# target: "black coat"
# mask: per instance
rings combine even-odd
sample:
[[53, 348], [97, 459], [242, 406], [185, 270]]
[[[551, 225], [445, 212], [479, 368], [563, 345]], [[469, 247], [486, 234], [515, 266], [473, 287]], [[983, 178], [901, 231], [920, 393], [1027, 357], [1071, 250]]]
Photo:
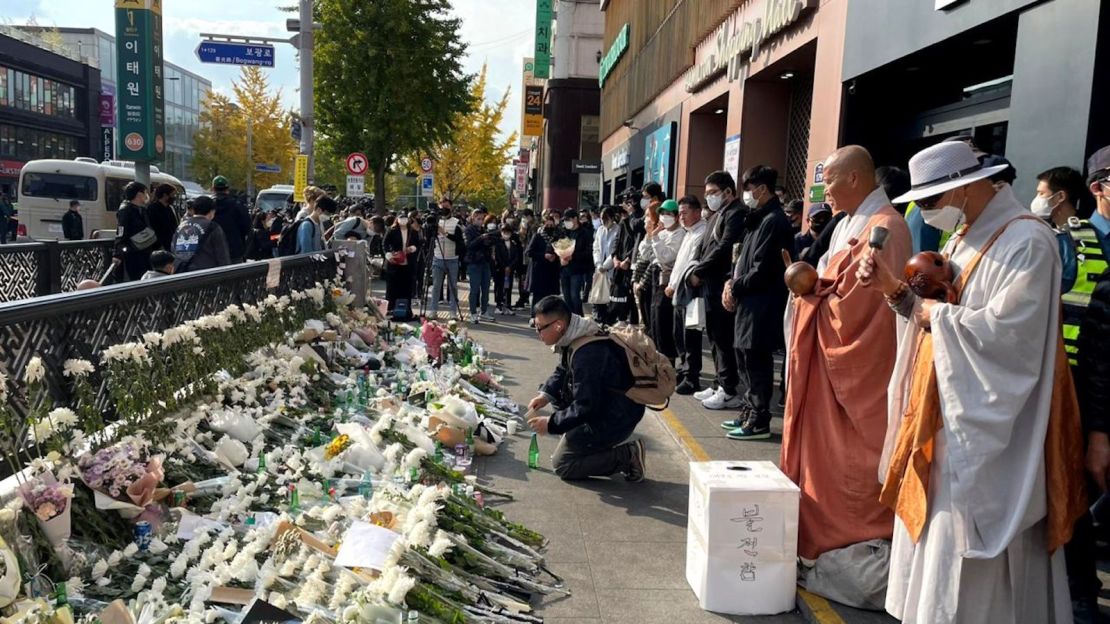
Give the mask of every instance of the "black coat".
[[[630, 436], [643, 416], [645, 408], [629, 399], [624, 393], [632, 386], [631, 373], [624, 350], [611, 340], [590, 342], [579, 348], [571, 358], [567, 349], [562, 349], [560, 364], [540, 390], [552, 399], [551, 403], [556, 410], [549, 422], [548, 429], [552, 434], [566, 434], [568, 442], [578, 449], [602, 449], [611, 448], [621, 443]], [[606, 371], [603, 376], [597, 371]]]
[[493, 233], [487, 231], [483, 226], [472, 224], [465, 229], [466, 252], [464, 259], [468, 265], [472, 264], [491, 263], [492, 265], [494, 250], [494, 242]]
[[406, 254], [407, 265], [398, 265], [388, 261], [385, 264], [384, 270], [386, 274], [402, 271], [415, 270], [417, 261], [421, 244], [419, 231], [409, 228], [407, 240], [408, 246], [414, 246], [419, 250], [415, 253], [408, 253], [405, 247], [400, 227], [395, 226], [386, 233], [383, 244], [383, 252], [386, 254], [398, 252], [404, 250]]
[[179, 226], [179, 220], [172, 206], [164, 206], [160, 202], [154, 201], [147, 206], [147, 216], [150, 227], [156, 232], [159, 247], [164, 250], [172, 250], [172, 240]]
[[799, 259], [816, 267], [820, 259], [828, 250], [831, 244], [831, 239], [836, 226], [846, 217], [846, 213], [840, 212], [835, 215], [816, 238], [809, 248], [803, 253]]
[[[744, 222], [748, 209], [741, 200], [736, 199], [711, 217], [707, 224], [707, 229], [699, 245], [697, 256], [698, 260], [690, 272], [704, 282], [709, 297], [716, 299], [723, 289], [723, 283], [729, 279], [733, 263], [732, 255], [735, 245], [741, 242], [745, 231]], [[711, 301], [709, 305], [714, 305], [716, 301]]]
[[228, 248], [232, 262], [240, 262], [243, 258], [247, 241], [253, 229], [247, 207], [229, 195], [218, 195], [215, 199], [216, 213], [213, 221], [220, 225], [226, 237]]
[[1079, 395], [1083, 425], [1086, 431], [1110, 432], [1110, 359], [1107, 355], [1110, 350], [1110, 269], [1103, 272], [1093, 292], [1092, 297], [1082, 321], [1078, 338], [1077, 366], [1073, 368], [1076, 378], [1076, 384]]
[[500, 237], [495, 244], [495, 261], [494, 265], [497, 270], [502, 273], [507, 269], [517, 270], [523, 265], [523, 252], [521, 244], [517, 237], [514, 235], [507, 241]]
[[783, 347], [782, 326], [788, 291], [784, 281], [785, 266], [782, 257], [782, 250], [793, 251], [794, 233], [789, 219], [782, 210], [781, 203], [776, 197], [760, 208], [747, 214], [744, 220], [744, 236], [741, 253], [734, 268], [731, 294], [736, 303], [734, 347], [738, 349], [755, 349], [769, 351]]
[[80, 240], [84, 238], [83, 217], [76, 211], [68, 209], [62, 218], [62, 223], [63, 235], [66, 240]]
[[156, 244], [150, 246], [145, 249], [137, 249], [131, 241], [131, 237], [147, 228], [146, 208], [129, 202], [124, 202], [117, 212], [117, 223], [121, 232], [116, 243], [116, 255], [123, 258], [124, 266], [129, 280], [138, 280], [146, 271], [150, 270], [150, 255], [156, 248]]
[[533, 296], [533, 300], [549, 295], [558, 294], [560, 287], [559, 281], [560, 269], [560, 264], [557, 258], [553, 261], [547, 260], [546, 255], [554, 253], [551, 243], [542, 231], [537, 231], [533, 236], [526, 253], [531, 261], [528, 272], [528, 279], [529, 291]]
[[564, 230], [562, 235], [575, 241], [575, 247], [568, 265], [561, 268], [568, 274], [573, 275], [592, 274], [594, 270], [593, 259], [593, 243], [594, 233], [591, 227], [580, 226], [573, 230]]

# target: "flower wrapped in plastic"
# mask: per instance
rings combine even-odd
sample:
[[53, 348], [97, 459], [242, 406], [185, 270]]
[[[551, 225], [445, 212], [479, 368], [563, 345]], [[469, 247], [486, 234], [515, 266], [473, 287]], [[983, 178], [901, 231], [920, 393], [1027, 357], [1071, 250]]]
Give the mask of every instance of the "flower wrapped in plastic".
[[568, 238], [563, 238], [555, 241], [551, 244], [556, 255], [563, 261], [569, 261], [575, 250], [576, 245], [575, 240]]

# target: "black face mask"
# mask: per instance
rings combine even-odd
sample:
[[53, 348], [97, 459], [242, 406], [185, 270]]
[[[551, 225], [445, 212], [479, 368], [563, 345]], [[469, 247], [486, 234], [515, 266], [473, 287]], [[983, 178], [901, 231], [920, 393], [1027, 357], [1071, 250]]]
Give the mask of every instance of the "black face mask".
[[828, 224], [828, 221], [820, 220], [822, 221], [814, 221], [810, 223], [810, 228], [814, 235], [819, 235], [825, 228]]

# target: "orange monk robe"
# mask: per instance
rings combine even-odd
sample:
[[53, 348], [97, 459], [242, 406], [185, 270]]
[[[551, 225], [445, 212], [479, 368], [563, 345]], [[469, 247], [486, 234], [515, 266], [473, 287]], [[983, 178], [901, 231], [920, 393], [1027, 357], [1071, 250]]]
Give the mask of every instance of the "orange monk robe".
[[854, 214], [857, 243], [832, 250], [814, 294], [795, 298], [781, 464], [781, 468], [801, 489], [798, 553], [802, 558], [815, 559], [824, 552], [872, 539], [891, 539], [893, 526], [893, 513], [880, 503], [879, 465], [887, 424], [887, 386], [893, 370], [897, 349], [896, 316], [878, 289], [863, 286], [856, 278], [858, 263], [868, 249], [868, 236], [873, 226], [886, 227], [890, 233], [879, 256], [899, 274], [912, 252], [911, 236], [903, 217], [884, 201], [868, 211], [870, 215]]

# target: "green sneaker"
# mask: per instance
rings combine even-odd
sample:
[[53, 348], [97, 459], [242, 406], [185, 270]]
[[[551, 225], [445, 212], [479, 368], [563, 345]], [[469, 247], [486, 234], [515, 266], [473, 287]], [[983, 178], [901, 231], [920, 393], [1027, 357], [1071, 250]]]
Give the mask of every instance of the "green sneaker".
[[752, 408], [746, 404], [740, 407], [738, 416], [734, 419], [726, 420], [721, 422], [721, 428], [727, 430], [732, 430], [740, 428], [751, 419], [753, 412]]
[[733, 440], [751, 440], [768, 439], [772, 436], [768, 425], [760, 425], [750, 422], [729, 432], [725, 436]]

